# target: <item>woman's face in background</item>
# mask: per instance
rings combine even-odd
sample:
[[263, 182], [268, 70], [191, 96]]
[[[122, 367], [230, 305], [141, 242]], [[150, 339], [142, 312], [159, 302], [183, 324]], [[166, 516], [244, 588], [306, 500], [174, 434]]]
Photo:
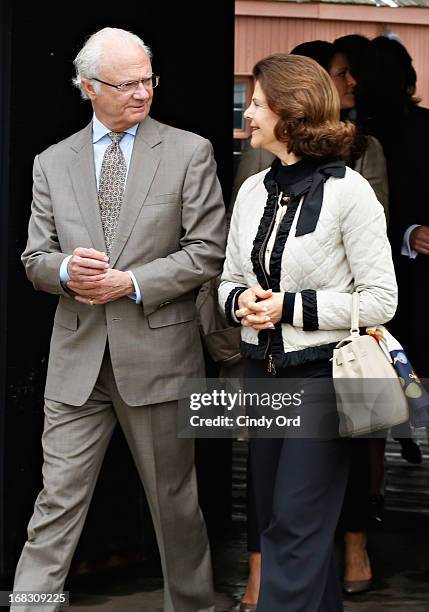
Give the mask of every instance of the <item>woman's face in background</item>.
[[341, 110], [354, 108], [355, 102], [354, 90], [357, 83], [353, 76], [351, 75], [348, 61], [345, 55], [341, 53], [336, 53], [333, 58], [330, 66], [329, 73], [337, 89], [340, 99], [340, 104]]

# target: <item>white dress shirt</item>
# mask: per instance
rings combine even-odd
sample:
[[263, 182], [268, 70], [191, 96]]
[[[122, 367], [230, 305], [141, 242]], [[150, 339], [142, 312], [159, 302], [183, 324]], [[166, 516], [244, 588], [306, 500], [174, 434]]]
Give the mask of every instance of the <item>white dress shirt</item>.
[[410, 245], [410, 238], [411, 232], [417, 227], [421, 226], [417, 224], [413, 224], [405, 231], [403, 239], [403, 243], [401, 249], [401, 255], [406, 256], [412, 259], [416, 258], [418, 254]]
[[[106, 149], [113, 142], [108, 135], [111, 130], [101, 123], [94, 113], [92, 122], [93, 136], [93, 142], [95, 169], [97, 189], [99, 189], [99, 185], [102, 163]], [[125, 130], [125, 134], [119, 144], [125, 159], [127, 173], [127, 177], [131, 159], [135, 137], [138, 128], [138, 124], [135, 125]], [[64, 284], [70, 280], [67, 268], [71, 255], [63, 260], [60, 270], [60, 281]], [[134, 285], [135, 290], [135, 294], [128, 297], [135, 300], [137, 304], [141, 303], [141, 293], [134, 274], [128, 270], [128, 274], [130, 275]]]

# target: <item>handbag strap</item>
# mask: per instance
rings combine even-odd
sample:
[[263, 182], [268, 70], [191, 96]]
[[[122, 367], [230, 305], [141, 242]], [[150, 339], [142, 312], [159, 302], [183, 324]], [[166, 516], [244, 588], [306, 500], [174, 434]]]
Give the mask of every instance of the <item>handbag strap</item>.
[[353, 292], [352, 297], [352, 308], [351, 323], [351, 327], [350, 332], [351, 336], [356, 337], [360, 335], [359, 324], [359, 315], [360, 301], [360, 297], [358, 292]]

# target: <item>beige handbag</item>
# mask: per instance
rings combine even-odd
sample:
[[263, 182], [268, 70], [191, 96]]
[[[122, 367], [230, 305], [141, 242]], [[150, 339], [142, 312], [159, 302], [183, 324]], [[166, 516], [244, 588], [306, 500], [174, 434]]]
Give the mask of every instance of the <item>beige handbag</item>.
[[333, 359], [333, 380], [337, 398], [337, 407], [340, 419], [340, 435], [344, 437], [364, 436], [379, 431], [384, 430], [408, 420], [409, 416], [408, 405], [397, 374], [391, 362], [374, 337], [370, 335], [360, 335], [359, 326], [359, 293], [354, 292], [352, 302], [352, 316], [350, 336], [339, 342], [334, 350]]

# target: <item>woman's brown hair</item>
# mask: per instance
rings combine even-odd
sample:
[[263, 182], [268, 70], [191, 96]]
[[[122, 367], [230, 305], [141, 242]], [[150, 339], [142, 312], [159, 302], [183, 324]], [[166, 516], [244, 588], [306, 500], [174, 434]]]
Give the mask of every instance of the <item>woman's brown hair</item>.
[[348, 158], [353, 143], [355, 128], [351, 122], [340, 122], [340, 103], [338, 93], [328, 73], [315, 61], [307, 57], [302, 56], [279, 53], [267, 57], [257, 62], [253, 70], [253, 75], [260, 85], [265, 95], [269, 108], [280, 117], [274, 131], [275, 136], [279, 141], [287, 144], [288, 151], [300, 157], [315, 157], [336, 156], [344, 159]]

